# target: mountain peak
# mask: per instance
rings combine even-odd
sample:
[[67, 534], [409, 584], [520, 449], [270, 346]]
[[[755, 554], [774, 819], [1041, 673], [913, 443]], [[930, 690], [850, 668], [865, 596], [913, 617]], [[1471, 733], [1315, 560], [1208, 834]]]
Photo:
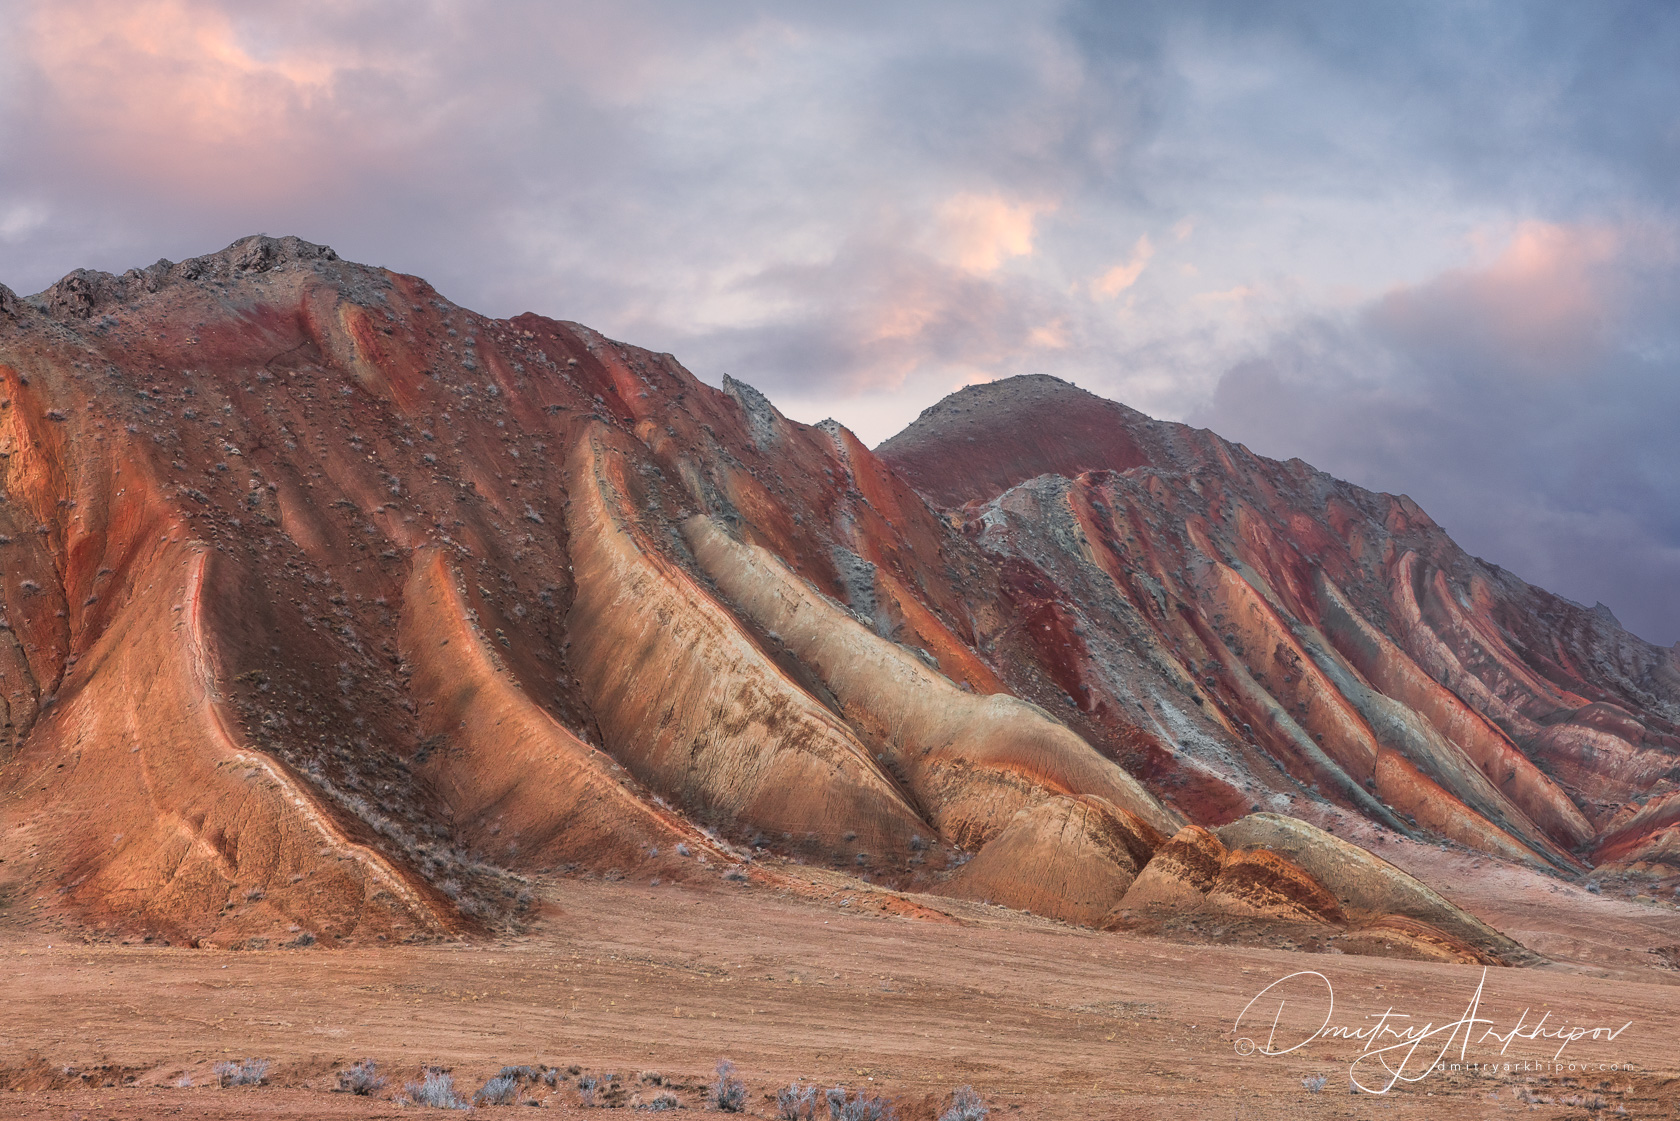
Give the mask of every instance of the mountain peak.
[[1150, 463], [1146, 433], [1156, 422], [1141, 413], [1049, 375], [1033, 374], [966, 386], [927, 408], [906, 428], [875, 449], [918, 489], [938, 504], [954, 508], [974, 499], [986, 500], [1023, 481], [1048, 472], [1072, 477], [1088, 470], [1107, 469], [1122, 470]]
[[62, 321], [91, 318], [96, 311], [181, 283], [228, 281], [245, 276], [306, 266], [318, 269], [322, 264], [341, 261], [334, 249], [293, 236], [273, 237], [257, 233], [237, 240], [222, 250], [176, 263], [163, 258], [145, 268], [132, 268], [119, 275], [92, 269], [75, 269], [45, 290], [19, 302], [8, 290], [0, 295], [0, 310], [15, 315], [18, 309], [7, 304], [23, 304], [52, 319]]

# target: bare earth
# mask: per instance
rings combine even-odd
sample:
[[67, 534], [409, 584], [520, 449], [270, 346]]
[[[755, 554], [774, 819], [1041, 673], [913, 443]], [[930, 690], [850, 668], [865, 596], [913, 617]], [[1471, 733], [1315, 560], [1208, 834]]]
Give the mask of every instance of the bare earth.
[[[934, 1118], [955, 1086], [973, 1084], [1002, 1118], [1304, 1118], [1675, 1117], [1680, 1089], [1673, 1030], [1680, 1021], [1680, 971], [1650, 948], [1680, 943], [1680, 922], [1672, 905], [1601, 898], [1517, 869], [1491, 869], [1480, 859], [1414, 845], [1388, 854], [1488, 920], [1561, 959], [1542, 968], [1489, 970], [1479, 1014], [1506, 1032], [1526, 1007], [1528, 1027], [1546, 1010], [1550, 1026], [1630, 1026], [1613, 1042], [1575, 1041], [1563, 1057], [1593, 1064], [1593, 1072], [1439, 1072], [1380, 1097], [1349, 1092], [1347, 1069], [1360, 1044], [1320, 1041], [1285, 1057], [1238, 1056], [1233, 1023], [1252, 995], [1295, 970], [1319, 970], [1335, 988], [1336, 1022], [1359, 1026], [1387, 1007], [1447, 1024], [1460, 1016], [1483, 974], [1480, 967], [1160, 941], [1077, 929], [998, 908], [882, 895], [834, 873], [781, 868], [798, 887], [637, 885], [570, 878], [546, 883], [543, 914], [527, 936], [502, 943], [238, 952], [68, 942], [42, 925], [0, 933], [6, 999], [0, 1045], [0, 1115], [8, 1118], [413, 1117], [390, 1096], [429, 1063], [448, 1068], [469, 1093], [507, 1063], [619, 1074], [612, 1104], [629, 1107], [671, 1091], [689, 1108], [705, 1108], [705, 1086], [717, 1058], [732, 1058], [750, 1089], [748, 1116], [775, 1116], [772, 1090], [794, 1080], [844, 1085], [897, 1099], [901, 1118]], [[332, 1093], [336, 1069], [372, 1057], [393, 1080], [380, 1099]], [[215, 1089], [212, 1065], [248, 1055], [272, 1060], [267, 1086]], [[575, 1078], [521, 1092], [550, 1109], [582, 1114]], [[1557, 1041], [1516, 1039], [1504, 1060], [1549, 1059]], [[1468, 1057], [1492, 1059], [1500, 1044], [1482, 1043]], [[1633, 1064], [1634, 1071], [1596, 1071], [1598, 1063]], [[1301, 1080], [1326, 1075], [1317, 1094]]]

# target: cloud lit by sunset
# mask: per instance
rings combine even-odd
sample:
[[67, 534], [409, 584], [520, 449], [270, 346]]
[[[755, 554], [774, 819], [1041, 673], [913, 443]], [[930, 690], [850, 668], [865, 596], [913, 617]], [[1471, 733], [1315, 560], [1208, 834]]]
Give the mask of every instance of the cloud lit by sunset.
[[[1594, 7], [1369, 9], [1321, 5], [1310, 20], [1269, 24], [1231, 6], [943, 3], [835, 8], [648, 0], [567, 4], [305, 0], [278, 8], [207, 0], [11, 2], [0, 58], [0, 281], [34, 292], [76, 266], [116, 269], [201, 253], [258, 230], [330, 242], [343, 255], [422, 275], [461, 302], [502, 316], [534, 308], [675, 354], [704, 378], [742, 377], [810, 421], [832, 413], [877, 443], [955, 385], [1025, 372], [1053, 373], [1160, 416], [1201, 419], [1271, 455], [1302, 455], [1359, 483], [1413, 494], [1474, 549], [1581, 598], [1650, 602], [1652, 637], [1680, 639], [1680, 532], [1661, 481], [1680, 475], [1671, 438], [1648, 432], [1645, 417], [1680, 412], [1680, 356], [1670, 299], [1680, 285], [1679, 142], [1667, 107], [1680, 102], [1673, 11], [1636, 3], [1645, 31], [1630, 38]], [[1499, 527], [1442, 479], [1443, 465], [1482, 473], [1556, 529], [1548, 535]], [[1612, 574], [1581, 545], [1607, 508], [1639, 526], [1620, 551], [1651, 559]], [[1562, 461], [1602, 487], [1551, 476]]]
[[1127, 261], [1114, 267], [1100, 276], [1092, 286], [1095, 294], [1103, 299], [1112, 298], [1133, 285], [1147, 266], [1155, 251], [1146, 233], [1140, 237]]
[[1028, 203], [1014, 203], [996, 196], [963, 193], [952, 197], [938, 207], [938, 217], [946, 254], [959, 269], [983, 274], [994, 272], [1008, 259], [1032, 255], [1035, 222], [1043, 207]]
[[1579, 376], [1591, 370], [1596, 351], [1605, 344], [1604, 332], [1620, 301], [1625, 237], [1607, 225], [1576, 226], [1530, 221], [1520, 224], [1491, 262], [1445, 272], [1425, 285], [1401, 288], [1384, 295], [1373, 308], [1374, 321], [1417, 334], [1432, 332], [1440, 339], [1450, 338], [1456, 327], [1487, 349], [1534, 371]]
[[343, 138], [355, 133], [333, 104], [335, 80], [343, 69], [355, 67], [355, 47], [313, 43], [300, 50], [281, 45], [266, 57], [256, 57], [242, 40], [233, 15], [216, 5], [177, 0], [143, 2], [42, 5], [20, 25], [19, 43], [48, 99], [51, 127], [84, 140], [69, 157], [84, 162], [90, 173], [146, 180], [180, 194], [237, 190], [257, 195], [303, 188], [309, 180], [310, 132], [333, 127]]

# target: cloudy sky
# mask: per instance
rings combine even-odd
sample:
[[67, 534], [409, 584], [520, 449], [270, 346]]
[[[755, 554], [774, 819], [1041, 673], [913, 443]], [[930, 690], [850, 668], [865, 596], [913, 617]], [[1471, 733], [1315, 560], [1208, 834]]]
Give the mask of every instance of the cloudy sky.
[[1364, 485], [1413, 495], [1470, 550], [1588, 605], [1602, 599], [1638, 634], [1668, 644], [1680, 633], [1680, 8], [1664, 3], [1071, 2], [846, 3], [430, 1], [0, 0], [0, 281], [32, 293], [77, 265], [113, 269], [210, 251], [258, 230], [330, 243], [344, 256], [424, 275], [455, 300], [494, 315], [536, 310], [675, 354], [708, 381], [728, 372], [760, 386], [798, 420], [834, 415], [876, 443], [954, 387], [1017, 373], [1050, 372], [1159, 416], [1205, 424], [1266, 454], [1300, 457]]

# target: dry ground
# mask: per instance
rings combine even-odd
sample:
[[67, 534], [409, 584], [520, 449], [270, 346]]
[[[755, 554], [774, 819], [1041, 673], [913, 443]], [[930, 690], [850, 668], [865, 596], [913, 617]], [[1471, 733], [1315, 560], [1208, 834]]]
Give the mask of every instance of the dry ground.
[[[1389, 854], [1499, 926], [1565, 960], [1542, 968], [1490, 970], [1481, 1012], [1507, 1028], [1523, 1008], [1552, 1012], [1550, 1024], [1631, 1025], [1614, 1043], [1574, 1043], [1565, 1058], [1635, 1065], [1634, 1074], [1440, 1073], [1381, 1098], [1349, 1093], [1347, 1071], [1357, 1044], [1320, 1042], [1287, 1057], [1238, 1057], [1231, 1025], [1250, 997], [1283, 974], [1315, 968], [1333, 982], [1339, 1024], [1390, 1008], [1453, 1021], [1481, 977], [1480, 968], [1147, 940], [1080, 930], [997, 909], [923, 898], [922, 918], [886, 912], [866, 887], [830, 874], [806, 873], [793, 885], [653, 886], [559, 878], [545, 885], [545, 914], [527, 936], [494, 944], [237, 952], [75, 943], [40, 921], [1, 932], [0, 1115], [7, 1118], [298, 1117], [415, 1117], [417, 1109], [330, 1092], [336, 1069], [370, 1056], [400, 1085], [428, 1063], [448, 1067], [469, 1091], [505, 1064], [548, 1064], [619, 1075], [625, 1106], [667, 1089], [696, 1109], [715, 1059], [732, 1058], [751, 1089], [749, 1115], [774, 1116], [768, 1092], [794, 1079], [862, 1088], [898, 1099], [902, 1118], [931, 1118], [952, 1087], [973, 1083], [993, 1104], [993, 1118], [1308, 1119], [1326, 1118], [1675, 1117], [1680, 1097], [1680, 975], [1647, 949], [1680, 942], [1674, 907], [1600, 897], [1479, 859], [1416, 846]], [[215, 1062], [249, 1055], [272, 1060], [268, 1086], [223, 1090], [210, 1085]], [[583, 1113], [574, 1084], [524, 1094], [563, 1114]], [[1541, 1059], [1557, 1046], [1517, 1039], [1505, 1059]], [[1327, 1077], [1319, 1094], [1301, 1085], [1311, 1075]], [[658, 1071], [665, 1087], [640, 1079]]]

